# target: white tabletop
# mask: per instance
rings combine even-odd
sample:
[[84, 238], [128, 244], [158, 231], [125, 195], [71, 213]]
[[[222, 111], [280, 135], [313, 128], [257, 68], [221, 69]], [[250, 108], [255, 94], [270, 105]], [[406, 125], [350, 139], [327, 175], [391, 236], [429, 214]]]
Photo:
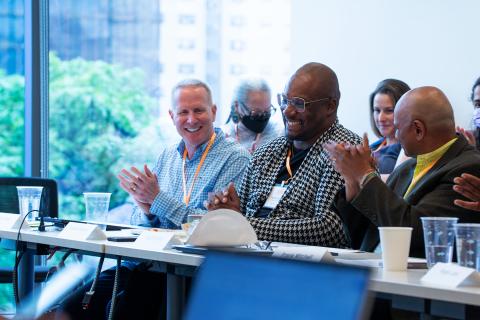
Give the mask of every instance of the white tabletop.
[[372, 275], [370, 287], [372, 291], [426, 299], [446, 301], [448, 302], [466, 304], [480, 306], [480, 287], [468, 286], [461, 286], [454, 288], [445, 287], [427, 283], [423, 283], [420, 279], [429, 271], [425, 269], [410, 269], [405, 272], [391, 272], [385, 271], [381, 268], [375, 268]]
[[[172, 249], [160, 250], [144, 249], [136, 246], [134, 242], [113, 242], [105, 240], [87, 240], [83, 241], [58, 238], [59, 231], [40, 232], [26, 229], [22, 230], [20, 240], [28, 242], [70, 248], [96, 253], [104, 253], [108, 255], [118, 255], [129, 258], [150, 260], [187, 266], [197, 267], [203, 262], [203, 257], [198, 255], [182, 253]], [[449, 288], [423, 283], [419, 280], [429, 270], [421, 269], [410, 269], [405, 272], [384, 272], [382, 268], [373, 268], [370, 288], [372, 291], [396, 295], [406, 296], [480, 306], [480, 287], [467, 287]], [[0, 230], [0, 238], [15, 240], [17, 239], [17, 230]], [[335, 252], [345, 252], [341, 249], [330, 249]]]

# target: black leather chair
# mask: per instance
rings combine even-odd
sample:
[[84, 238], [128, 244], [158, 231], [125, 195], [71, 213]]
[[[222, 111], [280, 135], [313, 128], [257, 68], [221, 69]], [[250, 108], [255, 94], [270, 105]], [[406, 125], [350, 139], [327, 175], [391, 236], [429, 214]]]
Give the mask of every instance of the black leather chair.
[[[19, 204], [16, 186], [43, 186], [42, 195], [40, 205], [40, 210], [44, 216], [58, 217], [58, 192], [56, 180], [50, 179], [23, 177], [0, 177], [0, 212], [19, 213]], [[0, 269], [0, 283], [8, 283], [12, 281], [12, 267], [2, 267]], [[35, 268], [35, 281], [40, 282], [44, 281], [48, 271], [47, 267], [39, 266]]]

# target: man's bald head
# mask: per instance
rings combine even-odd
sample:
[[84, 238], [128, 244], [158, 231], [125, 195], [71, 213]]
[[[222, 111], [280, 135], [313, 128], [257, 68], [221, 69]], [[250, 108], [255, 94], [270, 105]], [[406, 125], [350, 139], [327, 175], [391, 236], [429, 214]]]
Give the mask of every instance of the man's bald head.
[[396, 106], [394, 120], [397, 131], [397, 137], [404, 148], [407, 155], [414, 156], [430, 152], [435, 150], [455, 137], [455, 124], [453, 110], [451, 105], [445, 94], [439, 89], [435, 87], [420, 87], [409, 91], [399, 100]]
[[338, 79], [335, 73], [332, 69], [325, 65], [320, 63], [312, 62], [304, 65], [297, 70], [291, 77], [290, 82], [296, 78], [305, 78], [305, 80], [309, 79], [308, 80], [313, 91], [317, 92], [320, 96], [336, 98], [338, 106], [338, 101], [340, 97], [340, 93]]
[[335, 123], [337, 116], [337, 110], [340, 94], [337, 76], [334, 71], [324, 64], [311, 62], [302, 66], [292, 75], [287, 84], [284, 93], [285, 99], [303, 99], [301, 111], [290, 102], [282, 108], [282, 113], [285, 125], [287, 137], [293, 140], [296, 148], [305, 148], [312, 145], [323, 133]]

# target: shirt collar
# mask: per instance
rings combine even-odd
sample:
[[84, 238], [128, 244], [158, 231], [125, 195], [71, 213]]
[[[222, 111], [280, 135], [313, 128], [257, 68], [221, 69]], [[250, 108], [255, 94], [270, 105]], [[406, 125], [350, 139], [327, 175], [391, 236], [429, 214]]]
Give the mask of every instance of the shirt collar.
[[314, 143], [312, 146], [316, 144], [322, 144], [327, 142], [332, 139], [331, 138], [332, 133], [337, 129], [339, 125], [339, 122], [338, 117], [331, 126], [323, 133], [319, 137]]
[[[208, 145], [209, 140], [208, 140], [200, 146], [195, 152], [194, 156], [190, 159], [189, 160], [187, 156], [187, 161], [192, 161], [196, 159], [202, 155], [205, 150], [207, 145]], [[214, 128], [214, 132], [216, 133], [216, 137], [212, 147], [222, 138], [224, 134], [220, 128]], [[177, 151], [178, 151], [181, 157], [183, 157], [183, 155], [185, 148], [185, 143], [182, 139], [178, 145], [177, 147]]]
[[417, 156], [417, 166], [420, 167], [425, 167], [434, 162], [438, 161], [446, 152], [449, 148], [458, 138], [456, 137], [454, 138], [435, 150], [431, 152]]

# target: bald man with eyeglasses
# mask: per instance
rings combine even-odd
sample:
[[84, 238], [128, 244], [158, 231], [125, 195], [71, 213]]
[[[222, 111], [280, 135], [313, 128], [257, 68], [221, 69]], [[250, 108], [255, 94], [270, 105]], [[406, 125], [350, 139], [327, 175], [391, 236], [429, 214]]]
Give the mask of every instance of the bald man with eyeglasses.
[[277, 96], [285, 125], [285, 136], [280, 137], [261, 147], [255, 152], [240, 185], [235, 187], [232, 183], [225, 190], [210, 194], [205, 206], [210, 210], [221, 208], [233, 209], [245, 215], [255, 230], [259, 239], [265, 240], [334, 247], [346, 247], [348, 244], [340, 218], [329, 208], [337, 191], [343, 186], [344, 182], [339, 173], [335, 171], [322, 145], [328, 141], [356, 144], [361, 141], [359, 136], [339, 124], [337, 117], [337, 111], [340, 95], [338, 80], [334, 71], [327, 66], [319, 63], [308, 63], [296, 71], [289, 80], [284, 93]]

